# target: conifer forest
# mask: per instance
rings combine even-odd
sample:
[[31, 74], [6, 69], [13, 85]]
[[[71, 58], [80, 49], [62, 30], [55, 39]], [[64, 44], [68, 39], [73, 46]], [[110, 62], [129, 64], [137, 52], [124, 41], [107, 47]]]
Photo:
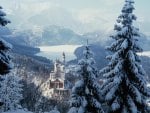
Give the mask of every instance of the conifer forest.
[[149, 0], [67, 0], [0, 0], [0, 113], [150, 113], [150, 19], [150, 14]]

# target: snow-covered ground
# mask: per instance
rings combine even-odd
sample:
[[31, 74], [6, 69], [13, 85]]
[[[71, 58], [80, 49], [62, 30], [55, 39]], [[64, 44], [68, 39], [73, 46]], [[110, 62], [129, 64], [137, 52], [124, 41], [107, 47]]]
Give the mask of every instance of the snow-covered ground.
[[[14, 110], [16, 111], [12, 111], [2, 112], [5, 113], [34, 113], [26, 110]], [[46, 113], [60, 113], [60, 112], [56, 110], [52, 110], [49, 112], [43, 112]], [[41, 113], [43, 113], [42, 111]]]
[[145, 52], [138, 53], [138, 55], [143, 56], [145, 56], [150, 57], [150, 51], [143, 51]]
[[28, 111], [22, 110], [15, 110], [17, 111], [12, 111], [2, 112], [5, 113], [33, 113]]
[[65, 52], [66, 56], [66, 60], [68, 61], [76, 58], [76, 56], [74, 54], [75, 49], [82, 46], [83, 45], [59, 45], [55, 46], [41, 46], [39, 47], [41, 52], [36, 55], [41, 56], [48, 58], [49, 59], [56, 60], [56, 58], [60, 59], [61, 61], [62, 57], [62, 53]]

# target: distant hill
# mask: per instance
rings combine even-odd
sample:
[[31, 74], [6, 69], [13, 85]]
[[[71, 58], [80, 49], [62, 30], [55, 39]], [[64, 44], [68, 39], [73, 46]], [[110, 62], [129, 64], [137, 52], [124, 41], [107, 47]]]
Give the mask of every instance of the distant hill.
[[86, 36], [80, 35], [69, 29], [63, 27], [57, 26], [51, 26], [47, 27], [43, 29], [41, 29], [41, 32], [36, 31], [32, 30], [27, 30], [16, 32], [18, 31], [11, 31], [14, 33], [9, 33], [9, 36], [6, 32], [7, 35], [6, 35], [3, 33], [6, 38], [12, 41], [12, 43], [20, 44], [20, 45], [37, 46], [42, 46], [59, 45], [68, 44], [72, 45], [76, 45], [83, 44], [85, 43], [87, 38], [85, 37]]
[[[80, 34], [76, 33], [70, 29], [59, 26], [53, 25], [52, 25], [45, 28], [36, 28], [34, 29], [21, 31], [13, 30], [12, 31], [8, 29], [7, 30], [11, 32], [5, 34], [3, 33], [6, 38], [10, 38], [8, 39], [11, 40], [12, 43], [21, 44], [19, 45], [34, 46], [44, 46], [57, 45], [61, 45], [65, 44], [69, 45], [76, 45], [85, 44], [87, 39], [92, 43], [98, 42], [101, 43], [105, 43], [107, 39], [103, 33], [99, 32], [95, 32], [83, 34]], [[36, 29], [38, 30], [36, 31], [35, 29]], [[1, 33], [1, 29], [0, 31]], [[4, 31], [6, 32], [6, 30]]]
[[72, 44], [78, 45], [76, 44], [81, 44], [85, 43], [86, 40], [83, 36], [76, 33], [69, 29], [60, 27], [58, 26], [50, 26], [46, 28], [45, 28], [42, 34], [42, 38], [43, 36], [42, 40], [39, 41], [41, 41], [41, 45], [61, 45], [66, 44], [70, 44], [74, 45]]
[[[1, 36], [5, 36], [5, 38], [11, 40], [11, 43], [28, 46], [35, 46], [33, 47], [42, 46], [60, 45], [67, 44], [74, 45], [78, 45], [82, 44], [83, 45], [85, 44], [87, 39], [88, 39], [90, 43], [97, 43], [98, 46], [99, 44], [103, 46], [111, 44], [112, 40], [112, 39], [108, 36], [112, 34], [107, 34], [107, 37], [106, 34], [100, 31], [85, 33], [87, 34], [80, 34], [76, 33], [70, 29], [59, 26], [53, 25], [52, 25], [44, 28], [38, 28], [38, 27], [34, 29], [21, 31], [9, 30], [10, 29], [3, 27], [5, 28], [0, 29], [0, 32]], [[150, 37], [146, 36], [143, 34], [141, 34], [141, 37], [138, 42], [145, 51], [150, 50], [150, 45], [149, 47], [150, 41]]]
[[138, 43], [140, 44], [144, 51], [150, 51], [150, 36], [146, 36], [143, 34], [141, 34], [141, 38], [137, 39], [139, 40]]
[[19, 33], [19, 35], [14, 34], [16, 35], [14, 35], [11, 30], [10, 30], [6, 27], [0, 29], [0, 34], [1, 38], [8, 42], [8, 43], [12, 44], [13, 48], [12, 49], [12, 53], [13, 53], [17, 54], [21, 56], [26, 56], [34, 59], [42, 63], [44, 63], [48, 65], [48, 66], [51, 65], [51, 61], [43, 57], [37, 56], [35, 54], [41, 51], [40, 50], [39, 48], [34, 48], [36, 47], [31, 46], [29, 39], [30, 38], [28, 34], [24, 33]]

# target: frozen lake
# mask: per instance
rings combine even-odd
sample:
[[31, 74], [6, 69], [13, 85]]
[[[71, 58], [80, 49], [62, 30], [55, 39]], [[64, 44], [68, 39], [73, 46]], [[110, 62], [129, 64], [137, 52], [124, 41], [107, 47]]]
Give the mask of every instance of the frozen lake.
[[40, 56], [42, 56], [47, 58], [53, 60], [59, 59], [62, 60], [62, 53], [65, 52], [66, 56], [66, 61], [72, 60], [76, 58], [75, 54], [74, 56], [74, 50], [75, 52], [76, 48], [83, 46], [81, 45], [59, 45], [55, 46], [41, 46], [37, 48], [41, 48], [40, 49], [41, 52], [35, 55]]
[[[76, 58], [75, 54], [74, 56], [74, 50], [75, 52], [76, 48], [83, 46], [81, 45], [59, 45], [55, 46], [41, 46], [37, 48], [40, 48], [40, 53], [36, 54], [38, 56], [42, 56], [47, 58], [53, 60], [59, 59], [62, 60], [62, 53], [65, 52], [66, 56], [66, 61], [72, 60]], [[138, 55], [142, 56], [146, 56], [150, 57], [150, 51], [145, 51], [141, 53], [138, 53]]]
[[150, 51], [144, 51], [140, 53], [138, 53], [138, 55], [143, 56], [145, 56], [150, 57]]

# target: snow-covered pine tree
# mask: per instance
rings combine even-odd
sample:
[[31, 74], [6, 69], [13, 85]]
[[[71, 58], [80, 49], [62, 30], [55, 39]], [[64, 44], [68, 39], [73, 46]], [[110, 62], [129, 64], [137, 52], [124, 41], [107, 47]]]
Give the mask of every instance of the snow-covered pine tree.
[[78, 71], [78, 75], [79, 75], [81, 79], [78, 81], [76, 83], [72, 90], [72, 92], [70, 104], [71, 107], [68, 113], [104, 113], [101, 107], [101, 102], [100, 104], [101, 98], [100, 91], [100, 87], [98, 83], [96, 78], [97, 76], [97, 70], [94, 66], [95, 62], [93, 58], [93, 55], [89, 48], [88, 44], [86, 47], [86, 50], [82, 53], [84, 54], [84, 58], [83, 59], [79, 61], [78, 66], [79, 67]]
[[[9, 73], [10, 69], [11, 69], [10, 62], [9, 63], [10, 59], [9, 54], [8, 53], [11, 48], [10, 44], [9, 44], [0, 38], [0, 75], [2, 75], [8, 73]], [[8, 24], [9, 23], [11, 22], [5, 18], [6, 14], [2, 11], [2, 7], [0, 5], [0, 26], [4, 26]]]
[[50, 113], [60, 113], [57, 108], [57, 106], [55, 106], [54, 109], [49, 112]]
[[22, 90], [23, 85], [20, 82], [21, 79], [15, 75], [15, 71], [13, 72], [1, 77], [2, 81], [1, 79], [0, 86], [0, 100], [4, 103], [2, 107], [1, 105], [1, 109], [4, 111], [13, 110], [15, 110], [21, 107], [20, 105], [20, 101], [23, 97], [22, 96], [22, 92], [23, 88]]
[[118, 17], [117, 22], [119, 24], [115, 25], [115, 26], [114, 30], [117, 32], [112, 36], [111, 37], [116, 41], [109, 47], [106, 48], [115, 54], [106, 57], [110, 60], [110, 63], [103, 69], [99, 72], [106, 78], [106, 80], [102, 87], [102, 94], [105, 98], [106, 103], [107, 103], [110, 108], [110, 112], [108, 113], [148, 113], [147, 108], [146, 100], [149, 96], [149, 92], [147, 86], [147, 82], [145, 78], [146, 76], [144, 71], [141, 65], [140, 64], [140, 59], [138, 55], [137, 56], [137, 52], [141, 52], [142, 50], [138, 44], [137, 42], [139, 37], [140, 37], [139, 29], [135, 28], [133, 25], [133, 21], [136, 20], [136, 16], [133, 14], [134, 6], [133, 7], [134, 1], [132, 0], [125, 0], [125, 4], [122, 10], [122, 14]]
[[6, 24], [10, 23], [10, 21], [4, 17], [7, 15], [1, 10], [3, 9], [0, 5], [0, 25], [3, 26], [8, 25]]

